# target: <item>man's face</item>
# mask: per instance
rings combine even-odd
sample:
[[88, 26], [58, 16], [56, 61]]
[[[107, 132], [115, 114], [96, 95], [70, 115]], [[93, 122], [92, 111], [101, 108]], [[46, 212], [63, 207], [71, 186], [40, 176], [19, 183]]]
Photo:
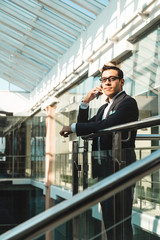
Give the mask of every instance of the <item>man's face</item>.
[[[111, 81], [107, 80], [108, 81], [103, 81], [102, 84], [104, 94], [109, 98], [110, 101], [115, 95], [121, 91], [124, 84], [124, 80], [123, 78], [121, 79], [118, 78], [113, 81], [114, 78]], [[102, 73], [102, 77], [101, 78], [105, 80], [105, 78], [113, 77], [117, 77], [118, 77], [118, 73], [117, 71], [113, 69], [108, 69], [110, 70], [107, 70]]]

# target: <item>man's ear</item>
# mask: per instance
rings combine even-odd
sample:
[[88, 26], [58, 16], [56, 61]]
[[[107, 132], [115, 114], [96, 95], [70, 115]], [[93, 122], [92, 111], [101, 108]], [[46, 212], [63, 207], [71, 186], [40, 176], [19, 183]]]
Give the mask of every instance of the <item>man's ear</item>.
[[124, 79], [122, 79], [124, 78], [120, 79], [121, 83], [122, 88], [124, 84]]

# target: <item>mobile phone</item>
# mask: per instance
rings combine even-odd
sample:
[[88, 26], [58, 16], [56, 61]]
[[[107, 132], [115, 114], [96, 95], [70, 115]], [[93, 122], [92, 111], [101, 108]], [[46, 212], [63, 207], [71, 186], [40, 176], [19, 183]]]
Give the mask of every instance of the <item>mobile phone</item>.
[[[99, 91], [96, 95], [96, 99], [98, 99], [101, 94], [100, 93]], [[102, 84], [101, 87], [102, 88], [103, 88]]]

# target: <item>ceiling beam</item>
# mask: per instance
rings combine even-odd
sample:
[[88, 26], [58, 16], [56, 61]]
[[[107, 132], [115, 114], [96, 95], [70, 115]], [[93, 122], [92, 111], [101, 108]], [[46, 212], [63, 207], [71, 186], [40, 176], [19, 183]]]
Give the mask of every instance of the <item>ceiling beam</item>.
[[21, 40], [23, 39], [19, 36], [15, 36], [13, 33], [9, 32], [8, 32], [4, 29], [5, 30], [1, 30], [1, 34], [2, 32], [5, 36], [6, 39], [6, 35], [7, 36], [15, 40], [20, 43], [20, 44], [22, 47], [23, 50], [26, 47], [28, 47], [32, 49], [40, 54], [41, 54], [46, 57], [57, 62], [58, 58], [57, 59], [52, 57], [51, 55], [53, 54], [48, 55], [50, 54], [47, 54], [45, 50], [44, 51], [40, 50], [43, 49], [39, 47], [34, 44], [32, 44], [27, 41]]
[[[27, 26], [30, 27], [30, 30], [36, 30], [51, 38], [55, 39], [55, 35], [58, 39], [57, 40], [61, 42], [62, 41], [68, 41], [72, 43], [73, 43], [76, 38], [71, 35], [65, 33], [60, 31], [49, 24], [48, 25], [43, 21], [37, 21], [35, 23], [35, 19], [28, 19], [20, 14], [17, 14], [16, 11], [15, 12], [13, 8], [8, 8], [5, 6], [1, 7], [1, 5], [0, 4], [0, 9], [2, 12], [2, 14], [6, 14], [4, 16], [5, 20], [7, 16], [12, 23], [13, 21], [15, 25], [17, 24], [21, 24], [23, 27], [23, 23], [26, 30]], [[17, 23], [16, 21], [17, 19]]]
[[82, 1], [76, 0], [70, 0], [73, 2], [77, 4], [83, 8], [89, 11], [90, 12], [91, 12], [95, 15], [97, 16], [101, 11], [101, 8], [94, 5], [92, 0], [92, 3], [90, 3], [85, 0], [80, 0]]
[[[50, 16], [49, 13], [45, 12], [45, 13], [40, 9], [31, 7], [28, 3], [22, 2], [18, 0], [10, 0], [10, 2], [11, 2], [32, 14], [33, 15], [35, 20], [37, 19], [35, 18], [40, 18], [52, 25], [57, 27], [67, 33], [72, 35], [77, 38], [78, 37], [80, 32], [81, 32], [81, 29], [78, 30], [78, 27], [76, 30], [75, 27], [68, 22], [62, 23], [63, 22], [59, 20], [59, 21], [55, 19], [56, 18]], [[20, 9], [16, 8], [18, 9], [16, 10], [20, 12]]]
[[17, 79], [4, 72], [4, 74], [1, 70], [0, 73], [0, 77], [5, 80], [23, 89], [28, 92], [31, 92], [34, 88], [30, 86], [32, 85], [26, 84], [24, 81], [23, 83], [21, 82]]
[[37, 0], [35, 1], [41, 4], [49, 9], [51, 9], [53, 13], [55, 13], [61, 17], [61, 18], [65, 19], [73, 24], [78, 26], [81, 30], [82, 26], [87, 27], [91, 19], [87, 15], [86, 18], [85, 18], [84, 14], [82, 18], [81, 14], [82, 15], [80, 11], [78, 11], [72, 7], [68, 6], [67, 5], [68, 9], [62, 5], [66, 4], [59, 1], [57, 3], [49, 0]]
[[44, 64], [44, 65], [49, 67], [47, 68], [51, 68], [53, 66], [54, 62], [45, 61], [44, 57], [43, 56], [42, 54], [41, 56], [37, 54], [34, 51], [34, 55], [33, 52], [29, 51], [28, 52], [26, 48], [24, 48], [24, 46], [19, 47], [16, 43], [13, 43], [13, 41], [9, 41], [9, 39], [5, 38], [6, 39], [2, 39], [0, 36], [0, 40], [3, 44], [4, 42], [10, 49], [10, 46], [14, 48], [15, 51], [17, 51], [17, 50], [22, 53], [23, 52], [25, 53], [33, 59], [34, 61], [39, 62], [42, 64]]
[[1, 71], [3, 68], [3, 73], [7, 73], [6, 74], [11, 76], [12, 77], [16, 78], [18, 81], [23, 83], [24, 82], [31, 85], [33, 87], [35, 87], [37, 85], [36, 82], [37, 81], [32, 81], [31, 79], [27, 77], [23, 74], [19, 72], [15, 71], [7, 65], [5, 64], [7, 63], [2, 63], [4, 62], [0, 60], [0, 65]]
[[[5, 14], [2, 14], [0, 17], [0, 23], [3, 28], [5, 27], [7, 29], [11, 29], [17, 33], [19, 33], [25, 37], [29, 38], [37, 42], [47, 48], [53, 51], [58, 54], [63, 54], [64, 50], [68, 49], [71, 45], [71, 42], [70, 45], [66, 43], [61, 41], [61, 42], [57, 39], [56, 38], [51, 40], [51, 39], [39, 33], [39, 34], [35, 31], [30, 29], [30, 31], [27, 31], [29, 30], [24, 28], [19, 24], [17, 22], [16, 26], [11, 20], [6, 19], [6, 16], [1, 16]], [[4, 20], [5, 18], [5, 22]]]
[[27, 67], [32, 71], [38, 74], [39, 73], [41, 74], [43, 72], [47, 72], [48, 70], [48, 68], [44, 66], [42, 66], [39, 62], [39, 64], [34, 62], [34, 61], [26, 57], [20, 53], [14, 51], [14, 52], [12, 51], [8, 48], [3, 47], [1, 43], [0, 48], [0, 54], [7, 57], [7, 58], [11, 58], [12, 56], [13, 62], [14, 62], [20, 65], [23, 65]]
[[22, 75], [23, 77], [27, 77], [27, 81], [30, 83], [35, 85], [42, 80], [43, 79], [41, 79], [38, 77], [34, 77], [33, 73], [22, 69], [23, 68], [18, 68], [20, 67], [16, 64], [11, 63], [8, 61], [6, 61], [2, 59], [0, 59], [0, 63], [4, 65], [8, 68], [8, 71], [12, 71], [15, 72], [21, 76]]

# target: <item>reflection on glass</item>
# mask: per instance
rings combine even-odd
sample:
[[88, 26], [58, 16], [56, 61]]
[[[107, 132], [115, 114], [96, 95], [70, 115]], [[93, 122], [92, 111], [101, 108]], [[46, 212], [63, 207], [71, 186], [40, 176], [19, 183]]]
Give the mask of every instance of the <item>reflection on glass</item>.
[[[159, 228], [158, 227], [160, 215], [160, 203], [159, 199], [160, 195], [160, 188], [156, 188], [160, 186], [160, 181], [155, 182], [150, 182], [151, 174], [144, 178], [139, 180], [130, 187], [96, 205], [92, 207], [86, 211], [55, 228], [50, 233], [53, 239], [57, 240], [62, 239], [66, 239], [70, 240], [74, 239], [107, 240], [129, 240], [133, 239], [152, 240], [150, 239], [158, 240], [160, 236]], [[110, 203], [110, 209], [106, 209], [106, 214], [102, 216], [102, 211], [101, 206], [103, 206], [104, 202]], [[129, 195], [133, 197], [134, 195], [133, 206], [132, 210], [129, 214]], [[105, 225], [105, 221], [109, 221], [110, 225], [106, 228]], [[152, 176], [159, 174], [159, 169], [151, 175]], [[111, 206], [114, 203], [114, 211], [112, 215]], [[42, 240], [45, 235], [35, 239]], [[111, 216], [113, 216], [113, 221], [111, 225]], [[129, 193], [130, 189], [133, 192]], [[60, 202], [64, 199], [59, 199]], [[113, 197], [114, 201], [111, 201]], [[117, 211], [118, 215], [115, 215]], [[110, 212], [110, 215], [107, 213]], [[129, 226], [131, 222], [131, 226]]]

